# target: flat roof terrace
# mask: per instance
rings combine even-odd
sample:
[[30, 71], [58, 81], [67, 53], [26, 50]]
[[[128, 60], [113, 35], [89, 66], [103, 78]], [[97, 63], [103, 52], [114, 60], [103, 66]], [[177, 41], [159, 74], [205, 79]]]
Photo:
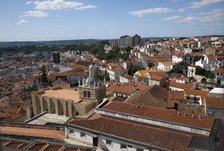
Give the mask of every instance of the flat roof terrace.
[[29, 122], [28, 124], [43, 125], [47, 124], [47, 123], [62, 124], [63, 124], [70, 118], [62, 115], [52, 114], [50, 114], [47, 113]]

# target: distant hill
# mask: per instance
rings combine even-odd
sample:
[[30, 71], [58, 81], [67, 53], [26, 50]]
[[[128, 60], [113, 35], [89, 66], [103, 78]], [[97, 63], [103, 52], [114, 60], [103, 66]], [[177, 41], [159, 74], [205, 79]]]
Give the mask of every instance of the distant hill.
[[50, 45], [59, 46], [57, 45], [63, 46], [77, 44], [94, 44], [94, 43], [102, 41], [103, 40], [93, 39], [82, 39], [80, 40], [67, 40], [51, 41], [23, 41], [19, 42], [21, 41], [7, 42], [0, 42], [0, 47], [7, 47], [11, 46], [9, 47], [18, 46], [33, 46], [31, 45], [40, 46], [52, 46]]

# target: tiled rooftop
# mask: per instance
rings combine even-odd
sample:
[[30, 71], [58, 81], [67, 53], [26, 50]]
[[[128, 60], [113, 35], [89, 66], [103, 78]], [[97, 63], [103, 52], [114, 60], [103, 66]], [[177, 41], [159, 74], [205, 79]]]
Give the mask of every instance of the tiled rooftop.
[[0, 135], [10, 135], [21, 136], [34, 137], [45, 138], [56, 139], [63, 140], [64, 138], [64, 131], [54, 130], [45, 129], [37, 128], [29, 128], [21, 127], [5, 126], [0, 126], [1, 132], [0, 130]]
[[13, 150], [22, 151], [26, 150], [31, 151], [94, 151], [95, 149], [89, 147], [85, 147], [73, 145], [69, 145], [61, 142], [55, 143], [49, 142], [46, 140], [31, 141], [26, 139], [20, 139], [12, 138], [12, 141], [10, 137], [4, 138], [5, 137], [1, 137], [0, 140], [0, 149], [9, 150]]
[[206, 100], [206, 106], [209, 108], [224, 108], [224, 98], [222, 97], [207, 97]]
[[144, 89], [148, 87], [147, 85], [144, 85], [140, 82], [135, 82], [134, 84], [130, 83], [118, 84], [117, 85], [111, 84], [107, 87], [107, 91], [112, 92], [116, 93], [115, 92], [121, 93], [130, 94], [131, 94], [136, 91]]
[[120, 119], [113, 117], [103, 116], [99, 115], [95, 115], [95, 116], [88, 120], [74, 120], [69, 123], [75, 126], [79, 126], [93, 130], [94, 130], [108, 134], [126, 139], [135, 141], [149, 145], [156, 146], [162, 148], [166, 148], [172, 150], [174, 150], [178, 148], [178, 150], [185, 150], [183, 151], [190, 150], [187, 148], [190, 143], [192, 138], [192, 134], [172, 130], [170, 129], [163, 128], [150, 125], [146, 125], [141, 123], [131, 121]]
[[79, 93], [80, 92], [75, 90], [63, 89], [54, 90], [50, 89], [52, 90], [46, 90], [44, 94], [41, 96], [45, 96], [54, 98], [58, 98], [68, 100], [74, 101], [72, 102], [76, 103], [80, 102]]
[[185, 90], [192, 89], [193, 89], [193, 85], [194, 87], [193, 83], [179, 83], [175, 81], [172, 81], [168, 84], [171, 84], [168, 86], [173, 87], [180, 88]]
[[194, 127], [207, 129], [211, 129], [213, 125], [215, 119], [213, 117], [207, 116], [201, 116], [201, 118], [197, 118], [197, 115], [194, 119], [191, 114], [185, 114], [178, 115], [178, 112], [170, 110], [158, 108], [150, 107], [149, 106], [145, 107], [146, 106], [143, 107], [125, 103], [115, 102], [113, 102], [102, 108], [110, 111], [123, 113], [128, 114], [135, 115], [151, 119], [158, 120], [166, 122], [174, 123], [178, 125], [186, 125]]

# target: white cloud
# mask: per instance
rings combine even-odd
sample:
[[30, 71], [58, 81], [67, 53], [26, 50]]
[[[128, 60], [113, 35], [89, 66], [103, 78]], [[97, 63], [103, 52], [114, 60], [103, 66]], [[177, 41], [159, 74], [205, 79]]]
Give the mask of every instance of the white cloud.
[[176, 22], [181, 23], [192, 23], [196, 22], [198, 18], [197, 17], [187, 16], [189, 17], [182, 18], [178, 20], [176, 20]]
[[86, 5], [80, 2], [73, 2], [61, 0], [46, 0], [44, 1], [35, 1], [34, 4], [36, 5], [35, 8], [35, 9], [40, 10], [53, 10], [70, 9], [81, 9], [94, 8], [97, 6], [91, 5]]
[[176, 20], [180, 18], [180, 16], [171, 16], [169, 17], [165, 17], [164, 20], [171, 21]]
[[216, 9], [212, 11], [207, 13], [200, 13], [198, 17], [200, 21], [204, 23], [215, 24], [220, 24], [224, 25], [224, 9]]
[[96, 8], [96, 6], [92, 5], [87, 5], [83, 6], [80, 7], [74, 9], [78, 10], [82, 10], [85, 9]]
[[172, 16], [164, 18], [164, 20], [168, 21], [172, 21], [178, 23], [200, 23], [209, 25], [210, 24], [223, 25], [224, 27], [224, 9], [216, 9], [212, 11], [211, 12], [195, 14], [195, 15], [183, 17], [177, 16]]
[[224, 0], [199, 0], [201, 1], [193, 2], [190, 4], [190, 8], [199, 8], [207, 6], [213, 4], [217, 3], [224, 2]]
[[176, 11], [180, 12], [182, 12], [186, 11], [182, 8], [181, 8]]
[[28, 5], [34, 3], [32, 1], [28, 1], [24, 4]]
[[163, 8], [160, 7], [156, 8], [152, 8], [141, 10], [133, 11], [129, 11], [129, 15], [130, 14], [134, 16], [141, 17], [146, 15], [155, 14], [159, 14], [172, 12], [173, 10], [169, 8]]
[[24, 12], [24, 17], [44, 17], [48, 16], [48, 13], [42, 11], [36, 10], [32, 10]]
[[16, 25], [21, 26], [22, 26], [29, 21], [25, 20], [20, 20], [20, 21], [16, 23]]

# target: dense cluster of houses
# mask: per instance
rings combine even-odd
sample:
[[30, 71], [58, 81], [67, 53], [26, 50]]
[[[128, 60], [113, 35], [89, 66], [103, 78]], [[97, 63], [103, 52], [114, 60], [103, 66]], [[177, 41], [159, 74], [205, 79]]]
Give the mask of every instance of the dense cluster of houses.
[[[223, 133], [221, 129], [224, 123], [222, 119], [224, 118], [224, 37], [195, 37], [191, 38], [169, 38], [161, 40], [143, 40], [141, 44], [134, 45], [129, 52], [129, 58], [125, 60], [119, 58], [119, 62], [111, 62], [99, 59], [88, 51], [83, 51], [81, 55], [75, 51], [57, 52], [52, 53], [42, 52], [42, 55], [35, 52], [29, 55], [19, 54], [16, 56], [2, 56], [0, 64], [0, 120], [5, 123], [28, 124], [23, 122], [26, 120], [34, 121], [41, 117], [47, 113], [70, 117], [73, 118], [66, 122], [58, 124], [65, 129], [62, 129], [64, 139], [67, 143], [78, 144], [94, 147], [101, 150], [124, 151], [173, 150], [190, 150], [194, 149], [205, 150], [213, 150], [222, 149]], [[40, 80], [43, 74], [43, 66], [49, 83], [45, 83]], [[111, 46], [105, 45], [105, 51], [111, 51], [116, 44], [114, 40]], [[45, 143], [42, 147], [43, 150], [50, 145]], [[48, 122], [54, 128], [59, 126]], [[61, 150], [67, 148], [60, 145]], [[200, 145], [205, 143], [210, 144], [206, 146]], [[130, 37], [125, 39], [130, 41]], [[36, 113], [32, 116], [31, 112]], [[21, 134], [14, 133], [21, 136]]]

